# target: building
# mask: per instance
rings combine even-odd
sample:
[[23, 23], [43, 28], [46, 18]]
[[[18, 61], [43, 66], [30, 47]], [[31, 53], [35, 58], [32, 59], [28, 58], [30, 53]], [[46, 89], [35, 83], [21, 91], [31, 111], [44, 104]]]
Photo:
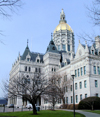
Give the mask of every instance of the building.
[[[65, 15], [63, 9], [62, 10], [60, 16], [60, 20], [58, 25], [55, 29], [53, 35], [53, 39], [50, 40], [48, 47], [47, 45], [46, 53], [44, 54], [37, 53], [33, 52], [30, 52], [30, 50], [27, 43], [27, 46], [23, 54], [24, 55], [19, 55], [17, 59], [13, 65], [10, 73], [10, 78], [14, 77], [14, 76], [23, 74], [23, 73], [28, 76], [33, 75], [34, 75], [35, 72], [40, 71], [44, 72], [47, 77], [47, 78], [55, 72], [58, 73], [62, 76], [64, 75], [67, 79], [71, 79], [71, 72], [74, 71], [75, 75], [75, 103], [77, 104], [83, 99], [90, 96], [96, 96], [100, 97], [100, 36], [95, 37], [95, 41], [93, 45], [92, 46], [88, 46], [87, 43], [84, 45], [79, 42], [79, 43], [76, 54], [75, 53], [75, 44], [74, 33], [72, 29], [67, 23], [65, 19]], [[65, 88], [66, 90], [64, 97], [65, 97], [65, 103], [71, 104], [72, 102], [73, 104], [73, 97], [72, 84], [70, 84], [70, 88], [68, 90], [66, 86]], [[12, 99], [8, 99], [8, 105], [12, 103], [13, 103], [17, 106], [21, 106], [24, 105], [24, 106], [28, 103], [17, 97], [13, 101]], [[41, 100], [41, 105], [44, 106], [48, 105], [42, 97]], [[58, 104], [59, 105], [62, 103]]]

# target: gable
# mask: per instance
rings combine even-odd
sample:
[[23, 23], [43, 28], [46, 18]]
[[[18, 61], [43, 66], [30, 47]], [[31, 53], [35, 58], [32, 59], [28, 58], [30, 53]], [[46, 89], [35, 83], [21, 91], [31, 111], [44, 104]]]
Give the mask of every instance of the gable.
[[81, 43], [79, 43], [76, 54], [75, 59], [81, 57], [81, 56], [85, 55], [85, 47], [83, 47]]

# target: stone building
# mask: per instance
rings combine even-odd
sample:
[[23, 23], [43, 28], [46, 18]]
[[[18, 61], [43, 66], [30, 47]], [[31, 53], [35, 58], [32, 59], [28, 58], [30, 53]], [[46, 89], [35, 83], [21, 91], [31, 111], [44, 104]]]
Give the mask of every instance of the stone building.
[[[34, 75], [35, 72], [40, 71], [44, 72], [47, 77], [47, 78], [55, 72], [60, 74], [60, 75], [65, 77], [68, 79], [72, 78], [71, 77], [71, 72], [74, 71], [75, 75], [75, 103], [77, 104], [83, 99], [90, 96], [96, 96], [100, 97], [100, 36], [95, 37], [95, 41], [92, 46], [88, 46], [87, 43], [84, 45], [79, 42], [79, 43], [76, 54], [75, 53], [75, 44], [74, 33], [71, 27], [68, 25], [66, 20], [65, 19], [65, 15], [63, 9], [62, 10], [60, 16], [60, 20], [58, 25], [55, 29], [53, 35], [53, 37], [49, 43], [48, 47], [47, 45], [46, 53], [44, 54], [37, 53], [33, 52], [31, 52], [27, 44], [27, 46], [23, 54], [24, 55], [19, 55], [16, 61], [13, 65], [10, 74], [10, 78], [15, 77], [13, 76], [19, 75], [23, 73], [28, 76], [33, 75]], [[73, 88], [72, 90], [73, 84], [70, 84], [70, 88], [67, 89], [67, 85], [65, 88], [65, 96], [64, 94], [65, 99], [65, 103], [71, 104], [72, 102], [73, 104]], [[15, 100], [9, 99], [8, 100], [8, 105], [12, 103], [15, 103], [16, 106], [26, 105], [28, 102], [25, 102], [17, 97], [16, 98]], [[41, 101], [40, 105], [38, 102], [38, 105], [45, 106], [49, 104], [42, 98], [41, 97]], [[60, 102], [59, 102], [58, 106], [62, 103]]]

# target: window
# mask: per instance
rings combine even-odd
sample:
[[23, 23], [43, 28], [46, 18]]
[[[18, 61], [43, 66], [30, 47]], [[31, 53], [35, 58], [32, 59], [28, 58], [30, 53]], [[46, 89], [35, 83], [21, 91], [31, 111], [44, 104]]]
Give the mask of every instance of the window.
[[54, 68], [54, 72], [56, 72], [56, 68]]
[[55, 50], [55, 47], [54, 47], [51, 49]]
[[24, 81], [25, 84], [30, 84], [30, 79], [25, 78]]
[[96, 93], [96, 97], [98, 97], [98, 93]]
[[58, 99], [58, 104], [62, 103], [61, 102], [61, 98]]
[[71, 92], [72, 90], [72, 84], [71, 86]]
[[84, 66], [84, 76], [86, 73], [86, 66]]
[[94, 74], [96, 74], [96, 66], [94, 66]]
[[68, 92], [68, 87], [66, 85], [66, 92]]
[[60, 52], [60, 45], [58, 45], [58, 49]]
[[77, 83], [75, 83], [75, 90], [77, 90]]
[[97, 70], [98, 68], [98, 73], [100, 76], [100, 67], [98, 65]]
[[82, 99], [82, 93], [80, 96], [80, 102]]
[[87, 88], [87, 81], [85, 79], [84, 84], [84, 88]]
[[82, 89], [82, 82], [79, 83], [80, 89]]
[[29, 71], [30, 73], [31, 69], [29, 66]]
[[70, 45], [68, 45], [68, 51], [70, 51]]
[[66, 97], [66, 102], [68, 105], [68, 97]]
[[95, 82], [95, 87], [98, 87], [98, 83], [96, 79]]
[[37, 68], [35, 68], [35, 72], [37, 72]]
[[85, 98], [87, 98], [87, 94], [85, 94]]
[[92, 50], [92, 54], [94, 55], [94, 50]]
[[47, 104], [48, 103], [47, 100], [44, 100], [44, 104]]
[[66, 51], [66, 45], [63, 44], [62, 47], [63, 50]]
[[71, 103], [73, 103], [73, 96], [71, 96]]
[[75, 70], [75, 77], [77, 77], [77, 70]]
[[38, 64], [39, 63], [39, 59], [37, 59]]
[[53, 72], [53, 67], [52, 70]]
[[41, 73], [41, 68], [39, 68], [39, 73]]
[[61, 79], [58, 79], [58, 83], [60, 86], [61, 80]]
[[78, 95], [76, 95], [76, 103], [78, 103]]
[[28, 61], [31, 59], [27, 58], [27, 62]]
[[68, 81], [67, 80], [67, 75], [65, 75], [64, 78], [64, 82]]
[[80, 75], [80, 70], [78, 68], [78, 78]]
[[25, 66], [25, 71], [27, 71], [27, 66]]
[[81, 66], [81, 77], [83, 74], [83, 68]]

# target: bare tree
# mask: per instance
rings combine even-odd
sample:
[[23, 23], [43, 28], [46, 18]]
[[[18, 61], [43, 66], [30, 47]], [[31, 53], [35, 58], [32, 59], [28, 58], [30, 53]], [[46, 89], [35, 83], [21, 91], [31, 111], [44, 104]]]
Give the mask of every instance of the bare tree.
[[12, 98], [17, 97], [17, 96], [22, 98], [23, 96], [23, 98], [31, 103], [33, 107], [33, 114], [35, 114], [36, 116], [37, 112], [35, 105], [37, 101], [43, 93], [44, 92], [46, 87], [46, 83], [45, 79], [41, 73], [37, 73], [39, 74], [34, 74], [34, 77], [26, 77], [23, 75], [19, 77], [15, 78], [12, 78], [8, 81], [10, 82], [5, 82], [4, 86], [8, 93], [8, 98]]
[[54, 111], [54, 108], [57, 102], [61, 102], [61, 99], [64, 105], [65, 103], [65, 94], [67, 91], [69, 87], [70, 83], [70, 81], [67, 77], [67, 75], [63, 75], [62, 78], [60, 75], [56, 74], [55, 74], [50, 78], [49, 79], [48, 85], [46, 91], [47, 92], [45, 92], [47, 96], [45, 96], [45, 100], [47, 100], [50, 104], [51, 102], [51, 104], [53, 108]]
[[57, 82], [57, 77], [58, 76], [54, 75], [53, 76], [49, 78], [48, 84], [45, 91], [45, 95], [43, 96], [44, 98], [44, 100], [48, 101], [51, 105], [54, 111], [54, 109], [56, 104], [59, 98], [60, 98], [60, 94], [57, 84], [58, 80]]
[[21, 0], [0, 0], [0, 15], [7, 16], [5, 17], [11, 16], [9, 12], [9, 11], [13, 13], [19, 8], [17, 7], [21, 7], [22, 3], [21, 4]]
[[100, 26], [100, 0], [94, 0], [92, 3], [92, 7], [85, 7], [87, 8], [89, 12], [89, 16], [92, 20], [94, 24], [95, 25]]

